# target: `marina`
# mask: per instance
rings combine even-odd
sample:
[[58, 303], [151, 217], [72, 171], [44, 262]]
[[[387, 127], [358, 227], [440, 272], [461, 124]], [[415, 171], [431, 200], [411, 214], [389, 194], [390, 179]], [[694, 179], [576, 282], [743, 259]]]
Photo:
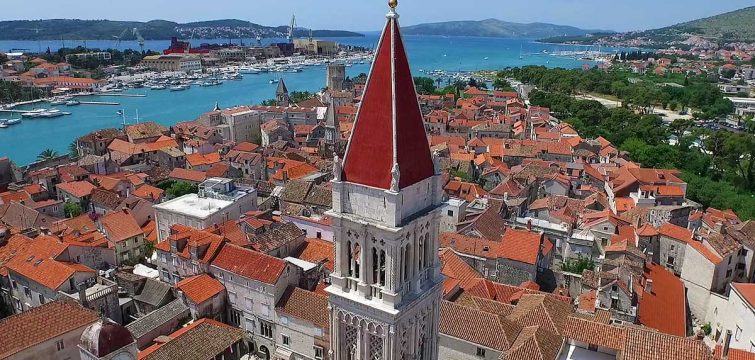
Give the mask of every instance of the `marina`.
[[[305, 59], [287, 71], [280, 71], [283, 67], [269, 67], [265, 73], [263, 67], [256, 64], [242, 64], [231, 67], [219, 67], [215, 72], [198, 73], [195, 79], [184, 73], [144, 73], [122, 78], [123, 86], [106, 86], [103, 93], [75, 96], [82, 104], [78, 106], [53, 105], [41, 100], [27, 101], [12, 108], [0, 108], [0, 118], [15, 116], [32, 110], [56, 108], [71, 115], [30, 118], [17, 125], [0, 128], [0, 156], [9, 156], [20, 165], [32, 162], [41, 151], [47, 148], [66, 153], [69, 144], [78, 137], [96, 129], [122, 126], [124, 118], [130, 123], [135, 123], [137, 110], [141, 121], [154, 121], [164, 125], [196, 119], [201, 114], [212, 110], [216, 102], [223, 108], [239, 105], [256, 104], [274, 97], [278, 79], [283, 78], [290, 91], [319, 91], [325, 84], [325, 62]], [[536, 43], [532, 40], [464, 37], [453, 38], [429, 36], [406, 36], [405, 41], [411, 52], [410, 63], [416, 75], [442, 78], [442, 83], [467, 79], [473, 71], [528, 65], [574, 68], [593, 62], [541, 53], [543, 49], [553, 52], [554, 45]], [[369, 71], [370, 63], [367, 58], [350, 60], [346, 68], [347, 76], [353, 77]], [[337, 38], [337, 42], [373, 48], [377, 40], [375, 33], [361, 38]], [[147, 41], [144, 48], [158, 50], [166, 47], [167, 41]], [[0, 48], [24, 48], [23, 42], [0, 41]], [[89, 105], [84, 102], [110, 102], [116, 98], [119, 105]], [[189, 84], [189, 89], [169, 92], [168, 87]], [[240, 75], [238, 79], [226, 80], [222, 78], [224, 73]], [[103, 40], [101, 45], [94, 41], [89, 46], [112, 46]], [[138, 47], [125, 41], [121, 47]], [[51, 50], [61, 46], [50, 41]], [[524, 54], [533, 54], [520, 57], [520, 48], [524, 48]], [[124, 116], [116, 114], [116, 110], [124, 110]], [[563, 47], [564, 51], [574, 47]]]

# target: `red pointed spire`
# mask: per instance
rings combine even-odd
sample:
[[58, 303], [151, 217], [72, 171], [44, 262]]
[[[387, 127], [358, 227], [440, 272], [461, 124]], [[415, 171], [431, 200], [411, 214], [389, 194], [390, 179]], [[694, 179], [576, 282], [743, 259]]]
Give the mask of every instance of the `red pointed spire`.
[[413, 80], [398, 23], [398, 16], [392, 8], [387, 16], [388, 20], [381, 36], [375, 57], [361, 101], [348, 147], [344, 157], [342, 180], [383, 189], [391, 189], [393, 167], [398, 164], [399, 176], [398, 188], [405, 188], [434, 175], [434, 167]]

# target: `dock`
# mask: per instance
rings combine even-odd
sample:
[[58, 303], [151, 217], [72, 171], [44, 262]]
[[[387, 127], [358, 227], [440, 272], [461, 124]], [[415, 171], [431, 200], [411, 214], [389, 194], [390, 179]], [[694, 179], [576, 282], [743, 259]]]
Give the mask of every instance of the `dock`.
[[114, 102], [105, 102], [87, 101], [80, 101], [80, 104], [85, 105], [120, 105], [120, 103]]
[[0, 109], [0, 112], [15, 113], [26, 113], [31, 112], [28, 110], [23, 110], [5, 109]]
[[144, 94], [132, 94], [114, 93], [100, 93], [102, 94], [97, 94], [92, 96], [111, 96], [130, 97], [146, 97], [146, 95]]

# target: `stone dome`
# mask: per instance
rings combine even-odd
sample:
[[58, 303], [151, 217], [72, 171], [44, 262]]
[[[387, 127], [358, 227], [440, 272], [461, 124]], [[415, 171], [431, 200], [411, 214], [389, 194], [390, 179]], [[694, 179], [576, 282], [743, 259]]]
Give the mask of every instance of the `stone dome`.
[[99, 358], [106, 356], [122, 348], [131, 344], [135, 341], [133, 336], [127, 328], [112, 322], [105, 320], [100, 320], [85, 329], [81, 337], [81, 347], [93, 355]]

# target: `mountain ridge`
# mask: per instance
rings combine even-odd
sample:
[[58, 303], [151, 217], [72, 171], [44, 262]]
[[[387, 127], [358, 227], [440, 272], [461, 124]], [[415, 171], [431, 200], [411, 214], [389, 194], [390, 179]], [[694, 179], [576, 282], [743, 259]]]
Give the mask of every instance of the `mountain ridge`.
[[538, 38], [551, 37], [561, 35], [573, 36], [578, 35], [585, 35], [594, 32], [607, 32], [604, 30], [587, 30], [572, 26], [564, 25], [559, 25], [542, 22], [522, 23], [510, 22], [492, 18], [481, 20], [464, 20], [426, 23], [402, 27], [402, 33], [409, 35], [426, 35], [459, 36], [496, 37], [521, 38]]
[[[135, 36], [131, 33], [131, 29], [137, 28], [145, 40], [166, 40], [172, 37], [187, 38], [221, 39], [232, 38], [253, 38], [259, 35], [266, 38], [275, 37], [285, 37], [287, 30], [287, 26], [266, 26], [243, 20], [233, 19], [212, 20], [181, 23], [159, 19], [146, 21], [84, 20], [78, 19], [47, 19], [43, 20], [20, 20], [0, 21], [0, 40], [58, 40], [62, 38], [69, 40], [109, 40], [118, 38], [122, 34], [127, 34], [122, 40], [134, 40]], [[337, 30], [313, 30], [311, 35], [322, 37], [360, 37], [364, 34], [349, 31]], [[294, 33], [297, 37], [310, 35], [308, 29], [296, 28]]]

